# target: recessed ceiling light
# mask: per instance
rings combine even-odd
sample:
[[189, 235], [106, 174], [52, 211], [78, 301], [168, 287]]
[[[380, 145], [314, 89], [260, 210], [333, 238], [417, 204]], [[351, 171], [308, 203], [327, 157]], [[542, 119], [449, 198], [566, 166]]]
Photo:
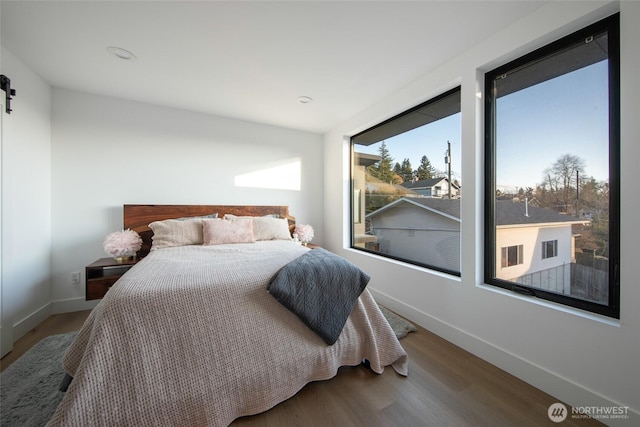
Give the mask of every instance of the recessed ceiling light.
[[136, 55], [129, 51], [125, 49], [117, 47], [108, 47], [107, 50], [108, 53], [120, 59], [128, 61], [137, 59]]
[[313, 100], [311, 97], [307, 96], [301, 96], [297, 98], [297, 101], [302, 104], [308, 104], [312, 102]]

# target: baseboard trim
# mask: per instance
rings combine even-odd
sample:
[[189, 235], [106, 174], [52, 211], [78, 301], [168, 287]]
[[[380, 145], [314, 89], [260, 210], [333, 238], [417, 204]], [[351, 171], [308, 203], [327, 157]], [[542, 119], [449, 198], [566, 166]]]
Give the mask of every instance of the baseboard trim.
[[13, 349], [13, 330], [12, 326], [4, 324], [6, 325], [0, 325], [0, 358], [3, 357]]
[[52, 305], [51, 303], [47, 303], [40, 308], [35, 311], [31, 314], [20, 320], [13, 325], [13, 342], [14, 342], [25, 335], [49, 317], [52, 313], [51, 309]]
[[[382, 292], [370, 288], [369, 290], [377, 302], [452, 343], [475, 355], [522, 380], [570, 405], [579, 407], [592, 406], [603, 407], [624, 406], [547, 370], [505, 350], [490, 344], [480, 338], [406, 304]], [[613, 419], [601, 420], [612, 426], [630, 426], [635, 424], [640, 417], [640, 413], [628, 407], [629, 418], [625, 419]]]
[[[5, 325], [0, 326], [8, 331], [2, 331], [2, 337], [11, 336], [11, 344], [2, 342], [2, 351], [4, 351], [5, 347], [11, 349], [13, 343], [25, 335], [36, 327], [41, 323], [52, 315], [93, 309], [99, 302], [100, 300], [87, 301], [83, 298], [74, 298], [70, 299], [53, 301], [44, 305], [29, 315], [20, 320], [14, 324], [10, 328]], [[10, 336], [7, 332], [11, 332]]]
[[60, 300], [56, 300], [52, 301], [52, 314], [70, 313], [71, 312], [89, 310], [93, 309], [101, 300], [90, 300], [88, 301], [83, 298], [72, 298], [70, 299]]

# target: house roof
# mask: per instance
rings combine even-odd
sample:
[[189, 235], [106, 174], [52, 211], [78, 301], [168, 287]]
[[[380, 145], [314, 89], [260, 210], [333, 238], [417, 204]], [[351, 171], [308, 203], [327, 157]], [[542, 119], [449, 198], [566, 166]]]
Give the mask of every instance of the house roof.
[[[586, 221], [575, 217], [558, 213], [551, 210], [528, 205], [528, 216], [525, 216], [525, 203], [500, 200], [496, 202], [496, 218], [497, 226], [537, 224], [564, 223], [572, 224], [577, 223], [583, 224]], [[402, 203], [408, 203], [459, 221], [460, 219], [460, 209], [461, 199], [432, 198], [426, 197], [403, 197], [367, 215], [368, 218], [379, 214]]]
[[410, 200], [416, 204], [421, 205], [432, 210], [441, 212], [447, 215], [455, 218], [460, 220], [460, 199], [433, 198], [415, 197]]
[[420, 197], [403, 197], [367, 215], [368, 218], [379, 214], [402, 203], [408, 203], [450, 218], [459, 221], [460, 219], [460, 199], [447, 199]]
[[[510, 200], [498, 200], [496, 203], [496, 222], [497, 226], [517, 225], [524, 224], [557, 223], [584, 223], [585, 221], [573, 216], [561, 214], [549, 209], [541, 208], [529, 205], [526, 208], [524, 202], [514, 202]], [[528, 212], [528, 216], [525, 215], [525, 211]]]
[[[448, 179], [444, 177], [434, 178], [430, 179], [422, 180], [407, 182], [400, 184], [406, 188], [414, 189], [415, 188], [425, 188], [432, 187], [443, 181], [448, 182]], [[457, 188], [457, 185], [453, 182], [452, 187]]]
[[381, 156], [373, 154], [362, 153], [356, 152], [355, 154], [357, 165], [366, 167], [372, 165], [381, 160]]

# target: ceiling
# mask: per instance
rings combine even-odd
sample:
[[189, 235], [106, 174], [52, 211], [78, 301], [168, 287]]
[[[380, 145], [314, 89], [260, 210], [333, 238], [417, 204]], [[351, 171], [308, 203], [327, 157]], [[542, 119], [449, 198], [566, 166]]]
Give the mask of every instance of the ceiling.
[[[479, 41], [520, 19], [546, 3], [535, 1], [318, 1], [55, 1], [1, 1], [1, 43], [52, 86], [318, 133], [324, 133], [421, 76], [431, 69], [470, 48]], [[126, 61], [109, 54], [106, 47], [121, 47], [134, 53], [138, 59]], [[296, 101], [299, 96], [309, 96], [314, 100], [306, 105]], [[21, 89], [16, 85], [17, 99]]]

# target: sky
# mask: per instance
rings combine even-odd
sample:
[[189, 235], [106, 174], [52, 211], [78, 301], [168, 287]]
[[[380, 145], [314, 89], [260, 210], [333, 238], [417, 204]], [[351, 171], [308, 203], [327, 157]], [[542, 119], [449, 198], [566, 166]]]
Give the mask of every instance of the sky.
[[[415, 171], [420, 165], [421, 159], [425, 154], [433, 166], [438, 170], [446, 173], [446, 166], [444, 161], [448, 140], [451, 144], [452, 170], [452, 178], [461, 181], [461, 114], [458, 113], [424, 126], [415, 129], [385, 140], [386, 147], [390, 155], [394, 160], [393, 164], [402, 162], [406, 157], [410, 160], [411, 166]], [[369, 146], [357, 146], [355, 151], [372, 154], [379, 154], [380, 142]]]
[[[544, 169], [549, 168], [561, 155], [570, 154], [580, 157], [585, 163], [584, 175], [593, 177], [600, 181], [608, 181], [608, 112], [607, 61], [597, 63], [498, 99], [497, 108], [497, 167], [496, 180], [498, 187], [534, 187], [544, 180]], [[588, 86], [597, 90], [585, 90]]]
[[[607, 61], [602, 61], [559, 77], [500, 98], [497, 104], [498, 119], [497, 128], [497, 164], [496, 181], [499, 189], [505, 190], [530, 187], [534, 188], [544, 180], [544, 170], [549, 167], [564, 154], [572, 154], [582, 159], [585, 164], [584, 176], [591, 176], [600, 181], [608, 181], [608, 112]], [[444, 160], [448, 140], [451, 144], [453, 177], [464, 185], [461, 169], [461, 114], [459, 113], [386, 140], [386, 146], [395, 163], [408, 158], [414, 170], [418, 168], [422, 156], [426, 154], [435, 169], [446, 172]], [[367, 146], [357, 146], [356, 151], [378, 155], [381, 142]], [[586, 86], [596, 90], [585, 90]]]

